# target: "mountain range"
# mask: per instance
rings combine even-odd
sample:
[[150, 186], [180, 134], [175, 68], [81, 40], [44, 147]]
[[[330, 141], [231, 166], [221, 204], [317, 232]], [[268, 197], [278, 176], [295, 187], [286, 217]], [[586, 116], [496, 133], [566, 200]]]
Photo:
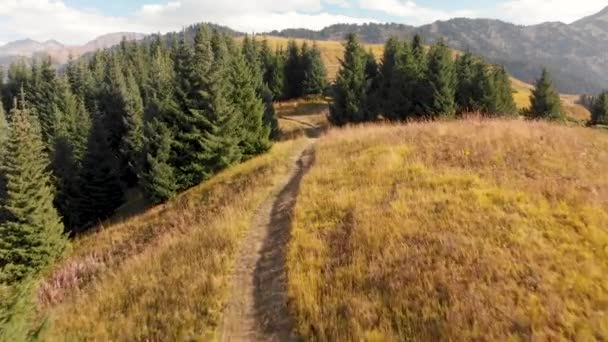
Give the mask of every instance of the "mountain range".
[[54, 63], [59, 64], [65, 63], [71, 56], [75, 58], [99, 49], [112, 47], [120, 43], [123, 38], [129, 40], [138, 40], [143, 39], [146, 35], [138, 33], [124, 32], [120, 32], [103, 35], [83, 45], [77, 46], [71, 46], [65, 45], [55, 40], [40, 42], [34, 40], [28, 39], [11, 42], [0, 47], [0, 64], [5, 66], [18, 59], [23, 58], [32, 58], [38, 56], [47, 55], [51, 57]]
[[300, 29], [292, 29], [270, 32], [269, 35], [320, 40], [342, 40], [348, 32], [357, 32], [365, 43], [384, 43], [391, 35], [409, 39], [415, 34], [419, 34], [429, 41], [435, 41], [443, 37], [451, 47], [484, 56], [491, 62], [504, 65], [513, 76], [530, 83], [539, 75], [542, 67], [548, 68], [553, 74], [557, 86], [562, 93], [596, 93], [608, 87], [608, 7], [598, 13], [569, 24], [558, 22], [550, 22], [529, 26], [515, 25], [498, 20], [457, 18], [418, 27], [399, 24], [372, 24], [356, 25], [342, 24], [330, 26], [319, 31]]
[[[483, 56], [493, 63], [504, 65], [513, 76], [531, 84], [538, 76], [543, 67], [548, 68], [553, 75], [557, 87], [562, 93], [583, 94], [594, 94], [608, 88], [608, 7], [598, 13], [569, 24], [558, 22], [550, 22], [528, 26], [516, 25], [498, 20], [458, 18], [417, 27], [400, 24], [339, 24], [330, 26], [318, 31], [303, 29], [291, 29], [269, 32], [265, 35], [320, 40], [343, 40], [346, 34], [352, 32], [357, 33], [365, 43], [383, 43], [391, 36], [410, 39], [416, 34], [422, 35], [427, 41], [432, 42], [442, 38], [453, 48]], [[0, 47], [0, 65], [6, 66], [16, 59], [25, 57], [29, 58], [41, 55], [50, 55], [55, 63], [61, 64], [67, 61], [70, 56], [77, 57], [101, 48], [107, 48], [118, 44], [124, 37], [129, 40], [137, 40], [145, 38], [145, 34], [120, 32], [102, 36], [82, 46], [67, 46], [54, 40], [39, 42], [30, 39], [12, 42]], [[243, 34], [224, 27], [213, 25], [233, 35]]]

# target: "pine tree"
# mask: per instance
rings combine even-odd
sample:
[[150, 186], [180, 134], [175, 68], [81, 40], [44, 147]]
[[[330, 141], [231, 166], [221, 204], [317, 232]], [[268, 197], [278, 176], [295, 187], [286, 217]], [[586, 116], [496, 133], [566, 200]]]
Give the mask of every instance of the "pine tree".
[[303, 92], [302, 84], [304, 75], [303, 76], [301, 53], [295, 40], [289, 40], [286, 59], [284, 64], [285, 86], [285, 97], [288, 99], [298, 98], [302, 96]]
[[379, 67], [377, 60], [371, 49], [365, 54], [365, 66], [366, 88], [366, 94], [364, 107], [365, 117], [365, 121], [372, 121], [377, 119], [379, 108], [379, 102], [377, 98], [377, 94], [380, 86]]
[[564, 112], [562, 108], [561, 101], [559, 94], [552, 83], [551, 77], [547, 69], [543, 69], [541, 77], [536, 81], [535, 88], [532, 93], [531, 98], [531, 106], [529, 110], [530, 116], [535, 119], [564, 120], [565, 116]]
[[366, 63], [366, 54], [361, 45], [358, 38], [355, 34], [348, 34], [346, 42], [344, 56], [341, 62], [341, 67], [338, 73], [335, 83], [333, 101], [330, 108], [330, 120], [333, 124], [340, 125], [344, 125], [348, 123], [356, 123], [365, 121], [367, 118], [365, 108], [367, 94]]
[[[145, 125], [145, 135], [146, 141], [144, 167], [142, 168], [141, 181], [142, 186], [149, 199], [156, 204], [161, 203], [169, 199], [175, 195], [178, 189], [177, 180], [174, 167], [171, 163], [174, 138], [173, 132], [162, 122], [155, 117]], [[163, 112], [170, 112], [164, 106], [170, 105], [168, 103], [162, 102], [159, 109]]]
[[412, 51], [407, 44], [399, 44], [401, 45], [396, 51], [393, 69], [390, 82], [391, 86], [387, 91], [388, 98], [385, 102], [385, 113], [386, 117], [392, 120], [406, 120], [415, 116], [415, 92], [418, 86], [419, 81], [418, 68], [418, 64]]
[[30, 70], [23, 59], [17, 62], [10, 65], [7, 72], [6, 81], [2, 89], [2, 101], [6, 110], [12, 108], [14, 99], [18, 97], [21, 89], [27, 89], [29, 86], [31, 78]]
[[592, 118], [591, 123], [594, 125], [608, 125], [608, 91], [604, 91], [599, 95], [597, 97], [594, 101], [592, 108]]
[[302, 50], [303, 70], [303, 95], [307, 96], [310, 95], [322, 95], [327, 85], [327, 72], [324, 64], [322, 60], [321, 52], [317, 44], [315, 42], [310, 50], [304, 44]]
[[59, 102], [55, 109], [55, 134], [53, 143], [52, 166], [57, 184], [57, 192], [55, 200], [56, 206], [63, 217], [66, 227], [73, 229], [78, 222], [77, 203], [79, 199], [79, 186], [78, 175], [81, 169], [83, 159], [86, 153], [88, 138], [91, 124], [90, 115], [84, 104], [84, 100], [73, 94], [66, 78], [58, 82], [59, 87], [58, 92]]
[[395, 115], [393, 114], [394, 110], [391, 104], [394, 90], [393, 89], [393, 83], [396, 73], [397, 60], [403, 46], [397, 37], [390, 37], [385, 44], [382, 58], [379, 70], [380, 83], [377, 95], [379, 105], [379, 109], [386, 118], [396, 119]]
[[174, 196], [178, 189], [176, 171], [173, 164], [175, 157], [175, 135], [174, 130], [176, 118], [180, 117], [180, 109], [175, 97], [176, 82], [171, 56], [158, 39], [152, 48], [151, 76], [148, 80], [147, 91], [150, 97], [146, 112], [146, 121], [144, 129], [144, 158], [140, 176], [141, 184], [148, 198], [154, 203], [161, 203]]
[[144, 140], [144, 106], [140, 91], [135, 78], [129, 70], [126, 77], [125, 87], [122, 91], [122, 101], [124, 105], [125, 116], [123, 120], [126, 128], [126, 132], [122, 139], [121, 152], [123, 158], [121, 167], [128, 169], [127, 183], [132, 186], [136, 184], [138, 175], [141, 169]]
[[255, 73], [248, 72], [248, 67], [242, 54], [237, 53], [232, 58], [229, 78], [232, 90], [230, 96], [232, 99], [236, 113], [241, 118], [242, 122], [240, 136], [240, 145], [242, 154], [246, 158], [258, 154], [267, 150], [270, 146], [269, 135], [270, 137], [270, 127], [264, 123], [265, 107], [260, 96], [256, 92], [256, 88]]
[[[7, 148], [6, 144], [8, 137], [9, 132], [9, 128], [4, 109], [3, 105], [0, 104], [0, 161], [4, 160], [5, 156], [6, 148]], [[7, 196], [6, 191], [6, 178], [4, 172], [0, 166], [0, 224], [6, 216], [3, 209], [3, 205], [5, 202]]]
[[118, 170], [118, 160], [111, 150], [104, 126], [104, 119], [99, 111], [94, 111], [92, 117], [92, 125], [87, 145], [87, 152], [83, 160], [79, 178], [79, 196], [77, 208], [78, 217], [75, 232], [81, 231], [112, 215], [116, 209], [124, 203], [124, 195]]
[[440, 41], [430, 49], [428, 60], [427, 77], [428, 85], [432, 98], [429, 104], [429, 116], [435, 118], [440, 116], [451, 117], [455, 114], [456, 110], [455, 96], [456, 92], [456, 77], [454, 65], [450, 51], [444, 41]]
[[260, 52], [263, 69], [263, 79], [274, 100], [279, 100], [283, 98], [285, 89], [284, 71], [285, 73], [283, 55], [280, 50], [273, 52], [270, 48], [267, 40], [263, 40]]
[[40, 121], [43, 140], [49, 147], [52, 143], [54, 132], [54, 126], [55, 118], [53, 117], [55, 108], [58, 98], [56, 91], [58, 87], [55, 70], [53, 69], [50, 57], [46, 57], [39, 67], [35, 61], [32, 65], [31, 80], [27, 88], [26, 95], [28, 102], [32, 104], [32, 109]]
[[485, 77], [485, 70], [482, 70], [480, 74], [476, 74], [477, 69], [477, 65], [482, 64], [475, 60], [473, 56], [470, 52], [467, 52], [458, 58], [456, 64], [457, 85], [456, 96], [456, 101], [459, 112], [474, 112], [479, 110], [479, 106], [480, 94], [477, 93], [477, 89], [479, 85], [478, 81], [481, 80], [477, 76]]
[[511, 80], [504, 67], [498, 67], [494, 69], [492, 74], [494, 87], [496, 95], [495, 115], [508, 116], [514, 116], [517, 112], [517, 108], [513, 96], [513, 90], [511, 86]]
[[64, 251], [67, 243], [63, 233], [64, 229], [61, 219], [53, 205], [54, 189], [48, 169], [49, 161], [41, 135], [40, 125], [35, 117], [31, 115], [22, 93], [20, 102], [13, 110], [11, 114], [10, 128], [4, 157], [2, 161], [2, 168], [7, 180], [7, 194], [3, 207], [7, 216], [0, 224], [0, 283], [13, 284], [31, 275], [35, 275]]

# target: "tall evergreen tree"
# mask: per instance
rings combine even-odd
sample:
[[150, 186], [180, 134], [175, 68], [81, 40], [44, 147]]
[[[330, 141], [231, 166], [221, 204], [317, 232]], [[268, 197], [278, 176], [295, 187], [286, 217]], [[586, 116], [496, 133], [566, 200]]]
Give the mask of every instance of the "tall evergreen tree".
[[366, 54], [359, 41], [358, 37], [354, 34], [348, 34], [346, 42], [344, 56], [341, 62], [341, 67], [338, 73], [335, 83], [333, 101], [330, 108], [330, 121], [337, 125], [344, 125], [348, 123], [354, 123], [363, 122], [368, 119], [365, 109], [367, 95], [366, 63], [367, 59]]
[[392, 120], [405, 120], [414, 117], [416, 109], [415, 94], [419, 85], [419, 71], [417, 61], [410, 47], [406, 44], [400, 44], [401, 46], [396, 50], [394, 70], [391, 76], [390, 87], [387, 91], [388, 98], [384, 103], [385, 113], [386, 117]]
[[599, 95], [597, 97], [594, 101], [592, 108], [592, 119], [591, 123], [594, 125], [608, 125], [608, 91], [604, 91]]
[[308, 50], [307, 45], [303, 45], [302, 51], [303, 83], [303, 95], [322, 95], [327, 85], [327, 72], [323, 62], [321, 52], [317, 44], [315, 42], [312, 47]]
[[41, 126], [43, 139], [47, 145], [51, 145], [53, 139], [55, 118], [53, 117], [58, 99], [57, 92], [58, 85], [55, 70], [54, 70], [49, 56], [41, 62], [39, 67], [35, 61], [32, 65], [31, 80], [26, 95], [29, 103], [31, 103], [33, 110], [39, 119]]
[[551, 77], [547, 69], [543, 69], [541, 77], [536, 81], [534, 89], [531, 96], [531, 106], [529, 110], [530, 116], [535, 119], [564, 120], [565, 116], [561, 103], [561, 99], [558, 92], [555, 88], [552, 83]]
[[[265, 124], [264, 119], [265, 112], [264, 105], [261, 98], [256, 92], [256, 88], [255, 73], [247, 73], [247, 65], [242, 55], [237, 53], [232, 58], [229, 78], [232, 90], [230, 96], [232, 99], [236, 113], [241, 119], [242, 123], [240, 135], [240, 145], [243, 156], [248, 157], [258, 154], [267, 150], [270, 146], [269, 138], [271, 127]], [[229, 131], [223, 134], [230, 134]]]
[[[485, 70], [476, 68], [479, 63], [470, 52], [466, 52], [466, 53], [458, 57], [456, 64], [457, 85], [456, 94], [456, 101], [459, 112], [474, 112], [479, 110], [479, 101], [481, 96], [478, 92], [479, 82], [485, 79]], [[481, 73], [475, 73], [479, 71]]]
[[[7, 147], [6, 144], [8, 137], [9, 132], [9, 128], [5, 113], [4, 108], [2, 104], [0, 104], [0, 161], [4, 160]], [[6, 175], [0, 166], [0, 224], [6, 216], [4, 212], [3, 205], [5, 203], [7, 195], [6, 190]]]
[[2, 89], [2, 99], [5, 109], [8, 110], [12, 108], [14, 99], [18, 97], [21, 89], [27, 89], [29, 86], [31, 78], [31, 74], [24, 60], [21, 60], [10, 65], [7, 72], [6, 81]]
[[285, 85], [284, 74], [285, 70], [282, 51], [278, 50], [274, 52], [271, 50], [267, 40], [263, 40], [260, 51], [260, 56], [263, 67], [263, 79], [274, 100], [279, 100], [283, 98], [285, 90]]
[[440, 41], [430, 49], [428, 60], [427, 77], [428, 85], [432, 98], [429, 104], [429, 115], [434, 118], [441, 116], [447, 117], [451, 117], [455, 114], [456, 110], [455, 96], [456, 92], [456, 77], [454, 65], [452, 58], [451, 52], [444, 41]]
[[77, 208], [78, 217], [75, 232], [81, 231], [112, 215], [116, 209], [124, 203], [124, 194], [120, 180], [118, 168], [118, 160], [111, 150], [104, 126], [104, 119], [99, 111], [94, 111], [92, 117], [92, 125], [87, 144], [87, 152], [83, 159], [82, 166], [79, 176], [79, 196]]
[[55, 109], [55, 132], [52, 157], [52, 166], [57, 184], [57, 192], [55, 200], [56, 206], [63, 217], [66, 227], [73, 229], [78, 222], [78, 212], [79, 190], [80, 184], [78, 178], [82, 166], [82, 162], [87, 150], [87, 143], [91, 124], [90, 115], [84, 104], [84, 100], [73, 94], [66, 79], [61, 79], [58, 84], [59, 102]]
[[122, 101], [124, 106], [125, 117], [123, 118], [126, 129], [125, 134], [122, 139], [121, 150], [123, 166], [128, 170], [127, 183], [132, 186], [136, 184], [138, 175], [142, 166], [142, 157], [144, 141], [144, 106], [139, 87], [135, 78], [129, 70], [125, 80], [125, 88], [121, 90]]
[[391, 106], [391, 102], [393, 94], [393, 80], [395, 76], [398, 56], [401, 54], [402, 45], [398, 38], [394, 37], [390, 37], [384, 45], [384, 51], [379, 70], [380, 83], [377, 95], [379, 103], [379, 109], [385, 117], [392, 118], [393, 116], [393, 109]]
[[492, 74], [493, 87], [495, 92], [495, 103], [493, 115], [512, 116], [517, 113], [517, 108], [513, 96], [513, 90], [511, 86], [511, 80], [504, 67], [497, 67], [493, 69]]
[[303, 93], [303, 89], [302, 85], [304, 76], [302, 66], [301, 52], [295, 40], [290, 40], [288, 44], [286, 59], [284, 64], [285, 86], [285, 98], [291, 99], [301, 97]]
[[64, 228], [61, 219], [53, 205], [54, 189], [48, 169], [49, 161], [41, 135], [40, 125], [35, 117], [31, 115], [22, 93], [20, 102], [12, 111], [8, 138], [5, 155], [2, 161], [2, 168], [7, 180], [7, 192], [3, 208], [7, 216], [0, 224], [0, 284], [13, 284], [29, 276], [34, 275], [63, 252], [67, 243], [63, 233]]

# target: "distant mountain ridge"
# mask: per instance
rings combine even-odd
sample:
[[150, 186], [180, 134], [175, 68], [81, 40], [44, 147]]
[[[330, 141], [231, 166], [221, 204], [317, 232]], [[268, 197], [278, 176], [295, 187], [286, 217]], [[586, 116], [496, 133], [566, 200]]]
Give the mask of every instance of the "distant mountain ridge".
[[123, 38], [129, 40], [140, 40], [146, 37], [146, 34], [127, 32], [120, 32], [103, 35], [83, 45], [77, 46], [67, 46], [55, 40], [51, 40], [44, 42], [40, 42], [29, 39], [19, 40], [0, 46], [0, 65], [6, 65], [20, 58], [32, 58], [37, 56], [46, 55], [50, 56], [55, 63], [62, 64], [66, 62], [70, 56], [76, 58], [90, 52], [114, 46], [120, 43]]
[[355, 32], [367, 43], [384, 43], [391, 35], [409, 39], [415, 34], [419, 34], [429, 41], [445, 38], [451, 47], [461, 50], [468, 50], [476, 54], [484, 56], [491, 62], [504, 65], [512, 75], [526, 82], [532, 82], [539, 74], [543, 66], [549, 68], [560, 91], [566, 93], [596, 93], [608, 87], [608, 7], [598, 13], [568, 25], [560, 22], [550, 22], [529, 26], [521, 26], [508, 23], [499, 20], [458, 18], [417, 27], [399, 24], [373, 24], [355, 25], [345, 24], [333, 25], [318, 31], [295, 29], [269, 32], [269, 35], [298, 38], [324, 40], [342, 40], [347, 33]]

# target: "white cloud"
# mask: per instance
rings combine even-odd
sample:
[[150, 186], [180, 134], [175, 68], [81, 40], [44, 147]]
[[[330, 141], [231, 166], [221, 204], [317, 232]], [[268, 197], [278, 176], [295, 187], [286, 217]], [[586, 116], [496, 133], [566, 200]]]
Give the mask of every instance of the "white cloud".
[[439, 20], [445, 20], [457, 17], [476, 17], [477, 13], [472, 10], [443, 11], [421, 6], [410, 0], [359, 0], [359, 6], [363, 9], [377, 11], [385, 13], [389, 15], [403, 18], [405, 22], [411, 25], [416, 25], [427, 24]]
[[[0, 0], [0, 41], [10, 41], [25, 38], [40, 40], [56, 39], [69, 44], [79, 44], [108, 32], [131, 31], [147, 33], [179, 30], [184, 26], [204, 21], [217, 23], [248, 32], [258, 32], [288, 28], [303, 28], [318, 29], [336, 23], [358, 23], [378, 21], [388, 18], [399, 18], [401, 22], [416, 25], [457, 17], [488, 17], [501, 19], [520, 24], [529, 24], [557, 20], [569, 22], [598, 11], [606, 5], [606, 0], [533, 0], [503, 0], [502, 3], [491, 8], [474, 10], [468, 9], [449, 11], [419, 5], [415, 0], [211, 0], [152, 0], [132, 13], [116, 16], [107, 15], [92, 9], [80, 9], [69, 6], [62, 0]], [[349, 13], [358, 13], [362, 18], [326, 13], [324, 9], [328, 4], [349, 9]]]
[[488, 15], [519, 24], [534, 24], [547, 21], [561, 21], [565, 23], [570, 23], [586, 16], [594, 14], [598, 12], [608, 5], [607, 0], [578, 0], [574, 1], [570, 0], [507, 0]]
[[160, 4], [146, 4], [133, 13], [122, 16], [108, 16], [97, 11], [77, 9], [67, 5], [61, 0], [0, 0], [0, 40], [12, 40], [26, 38], [41, 40], [55, 39], [70, 44], [81, 44], [100, 35], [111, 32], [128, 31], [148, 33], [173, 31], [194, 23], [205, 21], [226, 25], [238, 30], [254, 32], [297, 27], [317, 29], [336, 23], [360, 23], [374, 21], [370, 18], [355, 18], [347, 16], [323, 13], [323, 2], [339, 3], [346, 0], [286, 0], [282, 1], [268, 0], [245, 1], [239, 0], [173, 0]]

